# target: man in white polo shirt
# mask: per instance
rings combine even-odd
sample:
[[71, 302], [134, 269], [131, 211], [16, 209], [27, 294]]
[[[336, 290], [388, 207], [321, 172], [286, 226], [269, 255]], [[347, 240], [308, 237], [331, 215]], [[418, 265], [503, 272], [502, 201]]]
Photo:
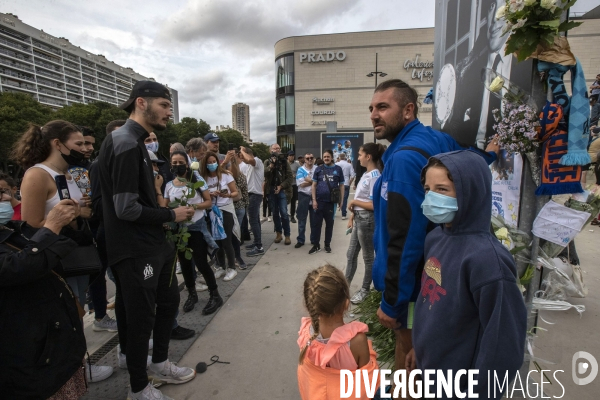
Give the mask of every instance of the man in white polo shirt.
[[243, 161], [240, 165], [240, 171], [245, 175], [247, 182], [249, 198], [249, 203], [247, 213], [254, 240], [252, 244], [246, 247], [250, 250], [246, 255], [252, 257], [264, 254], [264, 250], [262, 244], [261, 237], [260, 209], [263, 199], [264, 167], [262, 160], [254, 156], [252, 149], [241, 146], [239, 154]]
[[342, 219], [345, 220], [346, 218], [348, 197], [350, 192], [350, 186], [355, 177], [355, 172], [351, 163], [348, 162], [346, 153], [342, 152], [339, 155], [340, 161], [336, 163], [342, 169], [344, 176], [344, 186], [345, 184], [344, 197], [342, 207]]

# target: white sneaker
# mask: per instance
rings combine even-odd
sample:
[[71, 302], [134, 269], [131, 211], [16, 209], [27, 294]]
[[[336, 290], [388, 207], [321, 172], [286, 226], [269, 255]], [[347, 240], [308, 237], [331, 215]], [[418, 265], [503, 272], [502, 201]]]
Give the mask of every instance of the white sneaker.
[[85, 373], [87, 381], [91, 383], [94, 383], [102, 381], [110, 377], [113, 373], [113, 367], [109, 366], [105, 366], [91, 365], [86, 361], [85, 366]]
[[164, 395], [160, 390], [156, 389], [153, 385], [149, 383], [141, 392], [133, 393], [130, 388], [128, 393], [127, 400], [175, 400], [171, 398]]
[[148, 368], [148, 374], [149, 378], [153, 379], [155, 383], [170, 383], [179, 384], [187, 382], [191, 380], [196, 376], [196, 372], [194, 369], [186, 367], [179, 367], [175, 364], [167, 360], [163, 364], [162, 369], [158, 370], [158, 364], [151, 363]]
[[267, 221], [267, 218], [266, 217], [262, 217], [260, 220], [261, 223]]
[[270, 217], [268, 217], [267, 221], [270, 222], [272, 222], [272, 218]]
[[340, 219], [345, 220], [348, 218], [346, 216], [341, 216], [343, 217]]
[[199, 292], [208, 290], [208, 286], [204, 284], [200, 283], [196, 283], [195, 288], [196, 292]]
[[233, 269], [229, 268], [228, 268], [224, 278], [223, 277], [223, 281], [230, 281], [236, 277], [238, 273], [236, 269], [234, 267]]
[[[119, 345], [118, 348], [118, 354], [117, 352], [118, 358], [118, 367], [122, 369], [127, 369], [126, 355], [121, 353], [121, 350]], [[148, 355], [147, 358], [147, 369], [148, 367], [152, 361], [152, 356]]]
[[105, 315], [103, 319], [99, 321], [95, 320], [94, 319], [93, 326], [93, 331], [101, 331], [116, 332], [118, 331], [117, 327], [117, 323], [115, 319], [113, 319], [107, 315]]
[[203, 276], [202, 275], [198, 275], [197, 279], [196, 280], [197, 282], [202, 284], [206, 284], [206, 282]]
[[350, 300], [352, 304], [358, 304], [362, 303], [369, 294], [369, 290], [366, 290], [362, 288], [354, 294]]
[[176, 274], [182, 274], [182, 270], [179, 262], [177, 262], [176, 269]]
[[225, 275], [225, 271], [222, 267], [218, 267], [217, 269], [216, 267], [214, 274], [216, 279], [218, 279], [224, 276]]

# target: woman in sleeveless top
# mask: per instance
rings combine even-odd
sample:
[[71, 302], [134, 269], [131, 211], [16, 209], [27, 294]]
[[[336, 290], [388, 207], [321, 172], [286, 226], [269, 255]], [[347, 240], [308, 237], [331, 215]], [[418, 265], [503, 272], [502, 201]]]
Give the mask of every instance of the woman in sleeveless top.
[[[91, 207], [91, 198], [83, 196], [77, 185], [68, 172], [69, 165], [75, 165], [83, 156], [81, 152], [85, 150], [83, 135], [76, 126], [66, 121], [56, 120], [48, 123], [42, 127], [31, 125], [15, 145], [12, 155], [19, 165], [26, 170], [21, 186], [21, 218], [34, 228], [42, 227], [50, 210], [60, 201], [55, 179], [56, 175], [66, 175], [70, 197], [79, 202], [81, 209], [81, 217], [90, 218], [92, 214]], [[66, 279], [83, 307], [89, 276], [85, 275]], [[75, 221], [72, 226], [77, 229]]]
[[[79, 202], [82, 217], [87, 218], [91, 217], [90, 199], [82, 196], [80, 190], [67, 171], [70, 164], [76, 164], [80, 159], [79, 155], [84, 149], [84, 140], [81, 132], [71, 123], [60, 120], [54, 120], [41, 127], [32, 124], [29, 128], [15, 144], [12, 151], [12, 157], [26, 172], [21, 185], [21, 210], [22, 220], [36, 228], [41, 228], [46, 222], [49, 213], [60, 201], [54, 177], [60, 175], [66, 175], [69, 190], [71, 198]], [[76, 373], [50, 398], [65, 400], [78, 399], [86, 390], [86, 385], [83, 373], [83, 368], [79, 368]], [[88, 276], [65, 279], [78, 299], [81, 303], [85, 302], [85, 292], [88, 282]]]

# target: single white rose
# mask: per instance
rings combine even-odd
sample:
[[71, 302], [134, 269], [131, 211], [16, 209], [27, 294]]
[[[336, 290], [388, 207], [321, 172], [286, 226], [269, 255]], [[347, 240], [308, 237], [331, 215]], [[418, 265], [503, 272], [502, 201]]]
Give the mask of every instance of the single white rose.
[[489, 86], [489, 90], [492, 92], [496, 93], [500, 91], [503, 87], [505, 82], [504, 81], [501, 76], [497, 76], [492, 82]]
[[541, 0], [541, 7], [547, 9], [551, 9], [556, 7], [556, 0]]
[[495, 16], [496, 20], [502, 19], [505, 15], [506, 11], [506, 7], [507, 6], [503, 5], [497, 11]]
[[198, 170], [200, 166], [199, 164], [200, 163], [196, 161], [192, 163], [190, 167], [193, 170]]
[[525, 0], [524, 3], [526, 6], [530, 6], [536, 4], [537, 2], [537, 0]]

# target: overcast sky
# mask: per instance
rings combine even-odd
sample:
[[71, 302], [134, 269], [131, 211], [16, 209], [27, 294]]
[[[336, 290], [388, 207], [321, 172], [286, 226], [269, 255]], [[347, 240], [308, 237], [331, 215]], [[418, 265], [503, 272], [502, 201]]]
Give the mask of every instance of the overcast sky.
[[[213, 127], [217, 125], [231, 125], [231, 104], [242, 101], [250, 106], [251, 136], [253, 140], [271, 143], [275, 138], [275, 98], [274, 43], [282, 38], [298, 35], [429, 27], [434, 25], [434, 0], [389, 0], [374, 2], [370, 0], [306, 0], [302, 1], [278, 0], [112, 0], [90, 1], [46, 0], [0, 0], [0, 12], [16, 14], [25, 23], [55, 36], [68, 38], [72, 43], [96, 54], [102, 54], [110, 60], [179, 90], [180, 119], [187, 116], [204, 119]], [[598, 0], [579, 0], [573, 11], [586, 11], [598, 4]]]

